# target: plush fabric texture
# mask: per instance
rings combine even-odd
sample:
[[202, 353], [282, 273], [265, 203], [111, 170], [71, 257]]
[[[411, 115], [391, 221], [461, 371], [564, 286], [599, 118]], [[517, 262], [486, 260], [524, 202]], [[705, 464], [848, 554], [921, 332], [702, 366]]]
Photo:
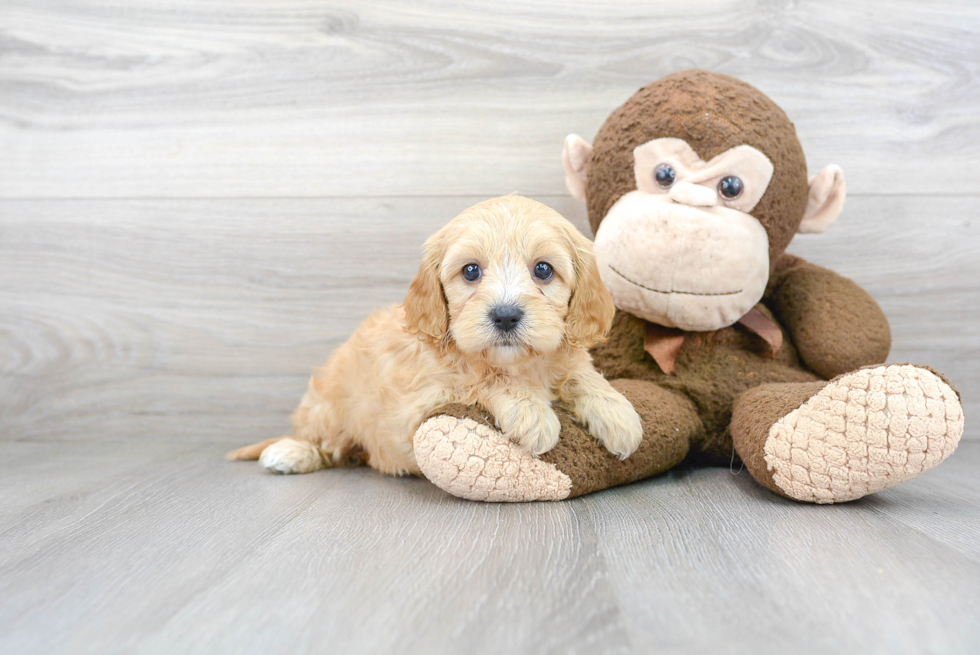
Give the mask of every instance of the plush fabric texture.
[[[686, 457], [691, 436], [702, 430], [696, 409], [688, 399], [655, 386], [634, 380], [612, 381], [613, 386], [627, 397], [644, 419], [645, 437], [638, 450], [626, 460], [620, 460], [599, 444], [582, 425], [576, 422], [566, 407], [559, 405], [555, 408], [562, 427], [562, 438], [554, 449], [531, 461], [547, 465], [570, 478], [570, 490], [562, 497], [554, 497], [555, 482], [549, 468], [533, 468], [517, 455], [520, 451], [494, 428], [494, 418], [479, 407], [452, 405], [441, 408], [419, 428], [415, 438], [416, 458], [425, 476], [434, 481], [430, 471], [437, 471], [438, 479], [454, 478], [450, 485], [436, 483], [455, 495], [476, 500], [498, 501], [517, 500], [556, 500], [580, 495], [649, 477], [674, 467]], [[517, 475], [519, 482], [516, 488], [497, 489], [484, 479], [498, 475], [497, 471], [518, 471], [508, 462], [517, 460], [523, 468]], [[484, 465], [464, 457], [463, 453], [478, 453], [477, 458], [488, 463]], [[448, 427], [454, 431], [449, 439], [442, 437]]]
[[620, 197], [635, 188], [633, 149], [651, 140], [667, 137], [681, 138], [693, 147], [700, 159], [707, 161], [726, 151], [741, 145], [751, 146], [768, 157], [775, 169], [767, 191], [752, 212], [770, 234], [770, 263], [785, 249], [796, 232], [807, 204], [808, 184], [806, 161], [792, 122], [776, 104], [754, 87], [732, 77], [693, 69], [668, 75], [642, 88], [609, 116], [594, 139], [592, 161], [589, 167], [586, 191], [589, 220], [594, 233], [611, 207]]
[[[593, 360], [598, 370], [611, 380], [626, 378], [646, 380], [690, 398], [698, 409], [703, 428], [694, 438], [691, 445], [691, 459], [707, 463], [730, 463], [732, 444], [728, 429], [735, 398], [743, 391], [763, 383], [816, 381], [818, 377], [803, 368], [791, 339], [784, 333], [784, 346], [772, 354], [766, 341], [740, 324], [709, 333], [689, 333], [676, 355], [673, 374], [665, 373], [644, 349], [646, 322], [624, 311], [616, 315], [608, 341], [593, 348]], [[642, 420], [649, 419], [640, 412]]]
[[[771, 269], [769, 238], [763, 225], [751, 215], [728, 207], [696, 207], [673, 201], [669, 196], [631, 191], [620, 198], [603, 221], [596, 235], [594, 248], [602, 281], [612, 294], [618, 308], [662, 325], [694, 331], [707, 331], [731, 325], [758, 303], [766, 289]], [[717, 195], [717, 191], [689, 184], [693, 189]]]
[[[822, 417], [826, 395], [841, 394], [840, 388], [863, 385], [861, 371], [826, 381], [804, 365], [791, 334], [782, 326], [784, 345], [775, 354], [761, 337], [739, 324], [713, 333], [689, 333], [678, 352], [673, 375], [664, 373], [644, 348], [647, 322], [624, 312], [617, 312], [608, 341], [593, 348], [594, 364], [633, 404], [644, 423], [644, 440], [636, 454], [625, 461], [616, 460], [560, 407], [556, 408], [563, 427], [557, 447], [540, 458], [571, 478], [570, 497], [638, 480], [668, 469], [682, 461], [704, 464], [729, 465], [735, 448], [750, 474], [760, 483], [778, 494], [801, 501], [840, 502], [896, 484], [940, 462], [954, 450], [964, 427], [958, 392], [941, 374], [925, 366], [875, 367], [873, 371], [899, 371], [900, 376], [923, 381], [922, 393], [904, 388], [902, 393], [925, 397], [935, 394], [933, 384], [941, 390], [942, 411], [926, 400], [929, 418], [917, 417], [914, 428], [909, 413], [909, 437], [897, 433], [902, 424], [896, 424], [893, 452], [885, 458], [911, 465], [904, 476], [891, 472], [884, 485], [864, 478], [870, 464], [855, 464], [854, 480], [830, 496], [824, 491], [823, 462], [811, 456], [814, 483], [802, 486], [797, 480], [812, 474], [791, 456], [780, 461], [780, 440], [792, 426], [821, 424], [815, 431], [824, 435], [841, 425], [838, 419]], [[820, 342], [877, 344], [886, 327], [872, 317], [862, 330], [853, 325], [829, 322]], [[791, 268], [801, 274], [832, 275], [833, 285], [825, 279], [821, 290], [838, 298], [864, 292], [846, 279], [793, 257]], [[925, 429], [934, 435], [930, 448], [941, 456], [902, 458], [901, 452], [914, 453], [922, 420], [928, 420]], [[439, 413], [478, 419], [485, 427], [493, 426], [493, 417], [479, 409], [455, 406], [439, 409]], [[852, 420], [850, 432], [860, 431], [860, 411], [845, 405], [844, 416]], [[494, 429], [490, 437], [501, 447], [514, 448]], [[848, 442], [849, 448], [863, 453], [860, 437]], [[943, 415], [945, 431], [940, 436], [935, 416]], [[897, 412], [898, 400], [885, 401], [888, 412]], [[825, 452], [816, 441], [813, 452]], [[765, 304], [759, 310], [773, 317]], [[874, 445], [865, 443], [871, 458]], [[819, 294], [812, 299], [822, 305]], [[842, 433], [849, 438], [846, 423]]]
[[540, 500], [560, 500], [568, 497], [572, 485], [570, 477], [550, 464], [534, 457], [526, 450], [515, 448], [499, 431], [493, 430], [482, 413], [463, 406], [454, 406], [448, 410], [468, 416], [462, 417], [444, 414], [426, 421], [416, 434], [413, 441], [417, 461], [422, 472], [428, 479], [453, 495], [467, 499], [489, 502], [522, 502]]
[[573, 197], [580, 202], [585, 203], [585, 181], [588, 175], [588, 169], [592, 154], [592, 146], [578, 135], [569, 135], [566, 139], [562, 155], [564, 167], [566, 171], [566, 185]]
[[[645, 332], [644, 349], [654, 360], [662, 371], [668, 375], [673, 374], [677, 355], [689, 333], [675, 328], [668, 328], [649, 322], [645, 322]], [[781, 349], [783, 342], [782, 330], [762, 308], [756, 306], [737, 322], [760, 337], [769, 345], [769, 352], [772, 356]]]
[[772, 428], [783, 418], [803, 405], [822, 390], [828, 383], [824, 380], [815, 382], [780, 384], [766, 384], [749, 389], [738, 397], [734, 406], [731, 427], [734, 446], [745, 467], [756, 481], [777, 494], [787, 496], [786, 492], [775, 482], [767, 464], [765, 446]]
[[[793, 500], [823, 504], [849, 501], [900, 484], [939, 464], [956, 449], [965, 425], [957, 391], [942, 377], [928, 368], [905, 364], [867, 368], [824, 382], [766, 384], [746, 391], [736, 401], [731, 424], [734, 446], [753, 479], [776, 493]], [[562, 439], [555, 449], [535, 460], [506, 440], [493, 426], [491, 416], [474, 408], [454, 406], [422, 425], [415, 439], [420, 465], [427, 476], [452, 494], [473, 500], [492, 501], [561, 500], [644, 478], [666, 470], [683, 460], [691, 437], [702, 427], [693, 404], [654, 385], [635, 380], [618, 380], [613, 383], [645, 418], [645, 438], [633, 461], [623, 463], [595, 444], [586, 431], [561, 409]]]
[[[660, 138], [684, 139], [703, 162], [745, 144], [763, 154], [774, 167], [769, 187], [751, 211], [768, 235], [768, 279], [748, 327], [735, 316], [719, 330], [691, 332], [652, 327], [645, 319], [619, 306], [607, 340], [591, 348], [594, 366], [632, 402], [644, 425], [644, 438], [638, 451], [624, 462], [613, 458], [560, 407], [561, 430], [557, 446], [540, 458], [571, 479], [569, 497], [651, 476], [681, 462], [729, 465], [736, 451], [756, 481], [777, 493], [806, 503], [847, 501], [906, 480], [948, 457], [963, 430], [962, 410], [956, 389], [938, 373], [924, 366], [882, 366], [890, 350], [890, 331], [885, 315], [870, 296], [850, 280], [784, 252], [806, 211], [809, 188], [804, 156], [791, 122], [771, 100], [744, 82], [704, 71], [688, 71], [667, 76], [643, 88], [608, 118], [593, 143], [592, 158], [586, 163], [587, 144], [573, 140], [576, 162], [586, 171], [585, 190], [590, 222], [595, 232], [614, 205], [621, 207], [636, 190], [634, 148]], [[810, 209], [818, 214], [811, 229], [822, 229], [834, 218], [844, 195], [843, 176], [830, 166], [816, 184]], [[482, 414], [482, 424], [496, 448], [517, 448], [501, 440], [491, 417]], [[447, 417], [470, 417], [475, 409], [456, 407], [441, 410]], [[670, 269], [672, 280], [695, 279], [699, 272]], [[637, 236], [624, 229], [615, 238], [637, 242]], [[696, 257], [678, 257], [678, 268], [683, 262], [701, 264]], [[712, 299], [703, 293], [701, 302], [708, 306]], [[650, 279], [634, 281], [652, 287]], [[465, 454], [451, 453], [461, 462]]]
[[[812, 394], [812, 385], [790, 390], [768, 386], [751, 390], [737, 403], [732, 428], [737, 448], [755, 478], [776, 492], [796, 500], [820, 503], [844, 502], [900, 484], [937, 465], [955, 450], [963, 431], [964, 419], [957, 392], [929, 369], [909, 365], [869, 367], [834, 379]], [[802, 399], [801, 405], [772, 423], [772, 415]]]
[[654, 360], [662, 371], [668, 375], [673, 374], [677, 356], [688, 333], [676, 328], [667, 328], [655, 323], [645, 322], [645, 330], [644, 349]]
[[[644, 478], [666, 468], [674, 457], [653, 455], [646, 459], [641, 453], [655, 453], [664, 439], [678, 435], [685, 445], [665, 444], [670, 454], [677, 448], [685, 451], [685, 461], [703, 464], [730, 464], [734, 446], [729, 428], [736, 399], [746, 391], [763, 384], [781, 383], [824, 382], [802, 362], [792, 336], [770, 310], [767, 297], [758, 309], [783, 331], [783, 346], [774, 354], [766, 340], [740, 324], [708, 333], [688, 333], [676, 356], [672, 375], [663, 371], [645, 349], [647, 322], [626, 312], [617, 312], [608, 339], [591, 350], [595, 367], [632, 401], [644, 424], [644, 440], [637, 453], [621, 463], [569, 418], [566, 412], [558, 411], [563, 429], [557, 446], [541, 458], [570, 476], [574, 495]], [[864, 293], [850, 281], [831, 273], [837, 283], [822, 286], [822, 292], [845, 298], [854, 293]], [[440, 409], [438, 414], [472, 418], [483, 417], [484, 425], [493, 426], [493, 419], [478, 409], [457, 407]], [[846, 323], [840, 333], [831, 322], [822, 338], [830, 344], [856, 338]], [[796, 270], [824, 272], [794, 257], [791, 262]], [[647, 394], [636, 393], [634, 384], [646, 381]], [[876, 335], [882, 326], [863, 326]], [[772, 423], [796, 407], [772, 416]], [[673, 402], [666, 399], [679, 398], [687, 402]], [[822, 303], [819, 294], [812, 301]], [[681, 407], [694, 408], [688, 414]], [[674, 415], [688, 419], [667, 418]]]
[[883, 312], [869, 294], [855, 284], [833, 272], [808, 263], [799, 258], [786, 256], [780, 262], [779, 270], [770, 281], [770, 293], [771, 303], [779, 320], [794, 334], [794, 340], [802, 358], [808, 368], [825, 378], [831, 378], [864, 366], [884, 362], [891, 347], [890, 329]]
[[769, 345], [770, 350], [770, 354], [774, 354], [781, 349], [783, 342], [783, 335], [782, 331], [769, 315], [758, 307], [754, 307], [750, 311], [739, 320], [739, 323], [758, 335]]
[[[592, 349], [595, 366], [633, 403], [644, 424], [644, 440], [636, 454], [624, 462], [615, 459], [561, 408], [556, 408], [563, 427], [558, 445], [541, 458], [571, 478], [570, 497], [638, 480], [671, 468], [678, 462], [729, 465], [734, 447], [755, 480], [778, 494], [805, 502], [840, 502], [886, 487], [876, 484], [860, 485], [865, 471], [855, 470], [855, 484], [829, 497], [817, 484], [801, 487], [795, 480], [812, 474], [808, 469], [793, 468], [792, 455], [788, 476], [766, 462], [778, 456], [776, 441], [767, 444], [771, 431], [796, 419], [785, 418], [819, 396], [829, 383], [807, 367], [796, 345], [797, 337], [775, 318], [779, 295], [787, 292], [776, 282], [758, 310], [782, 331], [783, 345], [776, 353], [762, 337], [740, 324], [710, 333], [689, 333], [678, 351], [672, 376], [664, 372], [644, 349], [648, 323], [625, 312], [617, 312], [608, 340]], [[811, 275], [819, 276], [821, 284], [802, 284], [809, 294], [809, 304], [798, 299], [792, 307], [819, 317], [816, 307], [833, 313], [834, 300], [847, 304], [855, 298], [873, 303], [863, 320], [833, 320], [833, 314], [825, 318], [823, 333], [803, 335], [803, 343], [815, 342], [812, 352], [841, 353], [833, 361], [865, 362], [876, 352], [887, 353], [888, 327], [883, 316], [864, 291], [845, 278], [787, 255], [778, 270], [805, 280]], [[962, 412], [955, 388], [936, 371], [919, 365], [913, 375], [941, 382], [947, 431], [940, 437], [942, 457], [927, 459], [931, 466], [951, 454], [962, 432]], [[483, 438], [494, 440], [501, 449], [516, 448], [490, 427], [494, 418], [474, 408], [455, 407], [439, 410], [453, 416], [473, 416], [476, 412], [487, 430]], [[908, 477], [891, 474], [885, 486], [892, 486], [927, 468], [914, 466]], [[815, 400], [804, 413], [807, 422], [821, 410], [822, 400]], [[812, 478], [823, 484], [822, 472], [816, 469]], [[860, 440], [850, 445], [860, 453]], [[817, 458], [812, 458], [815, 467], [824, 466]]]
[[645, 478], [669, 469], [681, 462], [687, 454], [691, 437], [702, 429], [696, 409], [690, 400], [653, 385], [637, 380], [612, 380], [612, 386], [630, 401], [643, 420], [644, 438], [638, 450], [626, 460], [620, 460], [601, 447], [596, 448], [596, 443], [582, 426], [575, 422], [567, 411], [560, 411], [559, 416], [562, 423], [562, 435], [579, 434], [577, 438], [560, 439], [557, 447], [541, 456], [543, 460], [552, 463], [572, 479], [572, 495], [576, 496], [613, 486]]
[[846, 195], [846, 185], [842, 169], [835, 165], [829, 165], [820, 171], [817, 175], [811, 176], [806, 210], [799, 228], [799, 233], [809, 234], [820, 233], [826, 230], [836, 219], [842, 209]]
[[[634, 149], [634, 175], [639, 190], [651, 194], [675, 196], [679, 193], [696, 193], [705, 199], [689, 198], [678, 198], [685, 204], [703, 206], [725, 206], [749, 213], [761, 198], [771, 179], [774, 168], [771, 162], [764, 154], [749, 146], [743, 145], [722, 153], [709, 162], [702, 161], [686, 142], [680, 139], [667, 137], [653, 140]], [[721, 178], [730, 175], [737, 175], [745, 185], [742, 192], [736, 199], [726, 200], [720, 199], [715, 187]], [[650, 173], [661, 163], [670, 161], [675, 171], [676, 181], [668, 190], [660, 187]], [[825, 180], [820, 188], [829, 190], [833, 186]]]

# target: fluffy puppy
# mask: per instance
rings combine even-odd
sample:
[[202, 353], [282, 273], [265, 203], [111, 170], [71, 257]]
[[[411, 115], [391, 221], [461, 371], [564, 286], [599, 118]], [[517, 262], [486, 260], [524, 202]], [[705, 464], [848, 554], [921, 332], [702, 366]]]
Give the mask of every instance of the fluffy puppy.
[[449, 403], [479, 404], [493, 413], [503, 433], [535, 454], [546, 452], [557, 443], [560, 425], [550, 403], [563, 400], [609, 451], [624, 459], [637, 448], [642, 438], [641, 421], [629, 402], [593, 369], [587, 349], [607, 334], [615, 307], [599, 276], [591, 242], [555, 211], [527, 198], [512, 195], [482, 202], [457, 216], [426, 242], [422, 262], [402, 304], [375, 312], [310, 380], [308, 390], [293, 417], [293, 434], [229, 452], [229, 459], [257, 459], [269, 470], [281, 473], [305, 473], [325, 467], [366, 463], [388, 475], [419, 474], [412, 446], [415, 430], [436, 408]]

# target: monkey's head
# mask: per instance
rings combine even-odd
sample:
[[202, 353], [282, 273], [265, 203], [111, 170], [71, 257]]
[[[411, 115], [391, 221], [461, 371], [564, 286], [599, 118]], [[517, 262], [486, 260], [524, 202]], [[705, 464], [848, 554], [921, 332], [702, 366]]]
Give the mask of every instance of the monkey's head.
[[563, 159], [567, 186], [574, 197], [587, 204], [602, 279], [621, 309], [661, 325], [695, 331], [715, 330], [735, 323], [763, 297], [773, 265], [797, 232], [821, 232], [834, 222], [844, 202], [845, 185], [841, 168], [829, 166], [808, 180], [805, 159], [793, 125], [782, 110], [756, 88], [728, 76], [697, 70], [671, 74], [642, 88], [606, 120], [592, 146], [574, 134], [566, 138]]

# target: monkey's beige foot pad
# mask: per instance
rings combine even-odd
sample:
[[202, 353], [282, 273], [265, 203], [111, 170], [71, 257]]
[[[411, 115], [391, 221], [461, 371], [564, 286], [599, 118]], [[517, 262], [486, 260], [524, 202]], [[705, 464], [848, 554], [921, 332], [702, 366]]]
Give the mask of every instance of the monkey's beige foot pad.
[[441, 415], [429, 419], [420, 426], [414, 437], [414, 452], [420, 470], [431, 482], [452, 495], [472, 500], [490, 502], [516, 502], [561, 500], [569, 496], [572, 480], [552, 464], [541, 461], [511, 442], [498, 431], [471, 419]]
[[964, 429], [964, 418], [958, 394], [937, 375], [926, 369], [910, 365], [892, 365], [865, 369], [836, 378], [797, 409], [783, 417], [771, 428], [764, 446], [766, 464], [775, 482], [789, 497], [802, 501], [829, 503], [853, 500], [904, 482], [937, 465], [955, 450]]

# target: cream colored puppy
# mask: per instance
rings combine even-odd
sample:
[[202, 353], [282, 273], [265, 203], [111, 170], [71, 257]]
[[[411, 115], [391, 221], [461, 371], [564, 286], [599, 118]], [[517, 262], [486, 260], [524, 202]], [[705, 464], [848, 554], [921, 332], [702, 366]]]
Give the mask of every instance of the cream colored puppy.
[[427, 241], [422, 262], [403, 303], [374, 313], [310, 380], [308, 391], [293, 416], [293, 434], [229, 452], [229, 459], [258, 459], [265, 468], [280, 473], [304, 473], [326, 467], [366, 462], [383, 473], [397, 475], [420, 473], [413, 454], [413, 435], [421, 423], [443, 404], [479, 404], [493, 413], [503, 433], [536, 455], [552, 449], [559, 437], [559, 422], [550, 404], [561, 399], [610, 452], [624, 459], [635, 451], [642, 438], [641, 420], [633, 408], [592, 366], [587, 349], [607, 334], [615, 309], [611, 298], [600, 279], [591, 243], [554, 210], [527, 198], [511, 195], [480, 203], [460, 214]]

